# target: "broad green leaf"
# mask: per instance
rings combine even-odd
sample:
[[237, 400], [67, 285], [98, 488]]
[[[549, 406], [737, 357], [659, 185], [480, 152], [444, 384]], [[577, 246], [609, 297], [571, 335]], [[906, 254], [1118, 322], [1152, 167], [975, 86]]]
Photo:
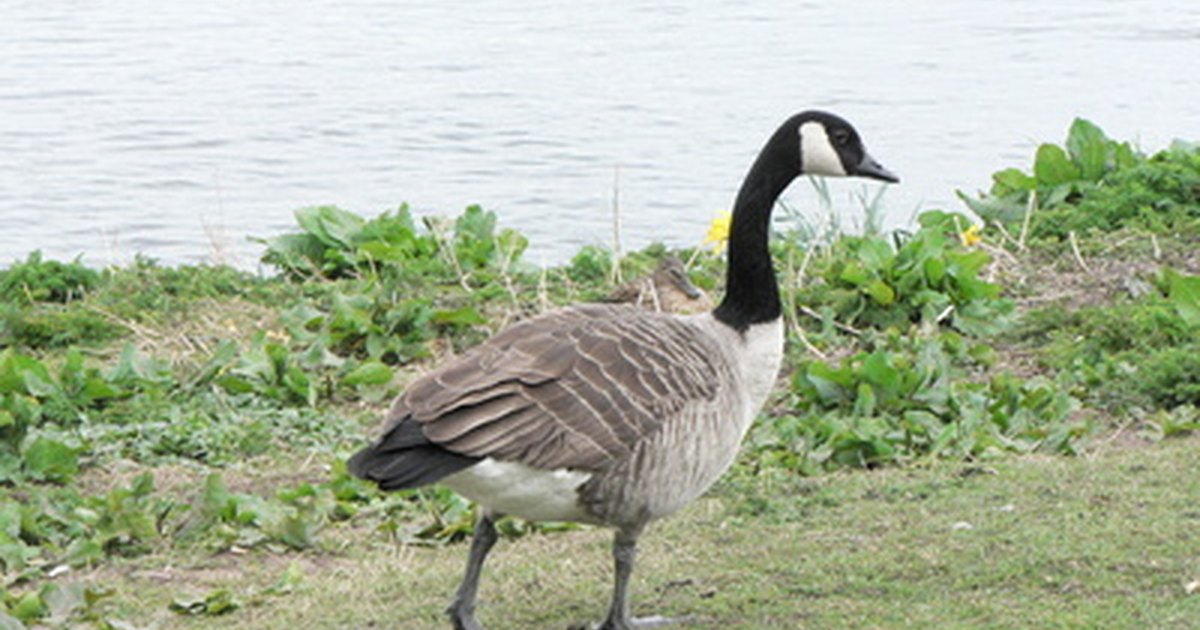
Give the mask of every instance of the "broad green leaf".
[[67, 548], [65, 554], [65, 559], [68, 564], [73, 567], [78, 567], [99, 564], [105, 557], [104, 549], [100, 542], [92, 538], [76, 538]]
[[1074, 164], [1078, 167], [1083, 179], [1090, 181], [1099, 181], [1106, 172], [1107, 166], [1109, 140], [1101, 129], [1091, 122], [1081, 118], [1076, 118], [1070, 128], [1067, 141], [1067, 147]]
[[[916, 240], [925, 236], [927, 230], [934, 232], [958, 232], [965, 226], [969, 225], [974, 222], [960, 213], [954, 213], [937, 210], [930, 210], [918, 214], [917, 223], [923, 229], [916, 234], [912, 240]], [[905, 249], [909, 248], [911, 241], [905, 244]]]
[[860, 261], [862, 261], [868, 270], [878, 271], [887, 268], [889, 264], [895, 255], [893, 250], [887, 242], [881, 239], [875, 238], [870, 238], [862, 241], [857, 253]]
[[380, 241], [370, 241], [358, 245], [358, 251], [371, 260], [379, 262], [385, 262], [398, 263], [407, 260], [411, 255], [411, 247]]
[[213, 381], [228, 393], [233, 394], [244, 394], [253, 393], [256, 389], [254, 383], [244, 377], [230, 374], [219, 378]]
[[108, 381], [128, 387], [138, 387], [150, 384], [173, 384], [173, 376], [169, 367], [160, 361], [140, 354], [134, 344], [128, 343], [123, 346], [121, 355], [116, 366], [106, 376]]
[[232, 612], [240, 606], [229, 589], [216, 589], [201, 597], [181, 597], [173, 600], [168, 607], [171, 611], [181, 614], [190, 615], [216, 616]]
[[892, 305], [895, 301], [895, 293], [893, 289], [881, 280], [875, 279], [862, 288], [874, 301], [880, 305], [885, 306]]
[[15, 539], [20, 536], [21, 530], [22, 515], [20, 507], [16, 502], [11, 501], [7, 501], [0, 505], [0, 540], [3, 540], [3, 536], [7, 536], [11, 539]]
[[333, 206], [307, 207], [296, 211], [295, 215], [298, 222], [305, 231], [319, 239], [327, 247], [339, 247], [345, 249], [351, 249], [355, 237], [362, 229], [364, 222], [362, 218], [354, 214]]
[[40, 361], [18, 353], [10, 348], [0, 352], [0, 394], [16, 392], [34, 395], [41, 395], [28, 389], [31, 382], [38, 391], [45, 391], [45, 395], [52, 395], [58, 389], [52, 385], [53, 380], [45, 366]]
[[1083, 180], [1074, 180], [1050, 187], [1039, 198], [1039, 206], [1048, 208], [1059, 205], [1068, 199], [1072, 194], [1076, 194]]
[[891, 365], [889, 358], [886, 352], [879, 351], [867, 355], [862, 364], [862, 375], [864, 379], [882, 389], [887, 396], [898, 396], [900, 392], [901, 377], [899, 371]]
[[1164, 273], [1168, 282], [1168, 290], [1169, 298], [1179, 315], [1184, 321], [1193, 326], [1200, 325], [1200, 276], [1183, 275], [1168, 268]]
[[931, 453], [936, 454], [943, 454], [954, 441], [958, 434], [958, 425], [954, 424], [947, 424], [936, 436], [930, 448]]
[[1026, 192], [1031, 191], [1037, 188], [1037, 178], [1031, 176], [1016, 168], [1009, 168], [997, 172], [993, 174], [994, 186], [993, 184], [992, 194], [1001, 196], [1016, 192]]
[[73, 449], [59, 441], [44, 437], [38, 437], [27, 448], [23, 454], [25, 468], [34, 478], [59, 482], [65, 482], [78, 473], [77, 455]]
[[87, 378], [82, 393], [91, 401], [108, 400], [122, 396], [124, 392], [122, 390], [99, 377]]
[[[17, 538], [8, 536], [0, 533], [0, 570], [11, 574], [24, 570], [30, 563], [40, 556], [40, 547], [32, 546]], [[0, 589], [0, 612], [3, 612], [2, 598], [4, 590]]]
[[939, 286], [946, 274], [946, 267], [943, 258], [931, 257], [925, 260], [923, 268], [927, 281], [935, 287]]
[[1025, 215], [1027, 193], [1021, 192], [1016, 192], [1001, 196], [986, 196], [982, 198], [973, 197], [957, 189], [955, 194], [972, 211], [986, 221], [1000, 221], [1006, 223], [1018, 222]]
[[285, 234], [265, 241], [266, 251], [263, 256], [262, 261], [302, 277], [314, 274], [318, 271], [316, 263], [322, 258], [325, 247], [319, 239], [309, 234]]
[[979, 272], [991, 262], [991, 256], [982, 250], [975, 250], [956, 252], [947, 252], [946, 257], [950, 265], [947, 271], [957, 279], [961, 281], [968, 278], [975, 278]]
[[815, 391], [823, 404], [828, 404], [838, 402], [846, 398], [845, 388], [852, 386], [854, 381], [853, 373], [845, 368], [837, 370], [820, 361], [810, 363], [805, 373], [805, 378]]
[[872, 386], [865, 382], [859, 382], [857, 389], [853, 409], [854, 416], [868, 417], [874, 415], [876, 408], [876, 398], [874, 390]]
[[934, 414], [924, 410], [917, 409], [905, 411], [903, 415], [905, 421], [914, 427], [920, 427], [923, 434], [930, 436], [936, 436], [943, 426], [943, 422]]
[[379, 361], [371, 360], [363, 363], [344, 376], [341, 381], [347, 386], [370, 385], [381, 385], [390, 382], [394, 375], [391, 368]]
[[869, 276], [867, 272], [861, 265], [854, 261], [848, 261], [838, 278], [842, 281], [853, 286], [860, 286], [868, 281]]
[[1139, 156], [1128, 142], [1123, 142], [1114, 146], [1114, 162], [1116, 170], [1121, 170], [1134, 167], [1139, 163]]
[[297, 397], [310, 406], [315, 406], [317, 402], [319, 395], [316, 387], [305, 373], [298, 366], [289, 366], [282, 378], [283, 385]]
[[22, 373], [26, 391], [33, 396], [44, 399], [57, 397], [61, 395], [61, 391], [55, 382], [42, 370], [29, 370]]
[[1066, 183], [1075, 181], [1080, 179], [1080, 170], [1073, 164], [1065, 151], [1057, 145], [1049, 144], [1043, 144], [1037, 149], [1034, 168], [1034, 172], [1040, 187], [1051, 187]]
[[485, 266], [495, 255], [496, 242], [494, 236], [497, 217], [494, 212], [485, 211], [476, 204], [467, 208], [455, 223], [454, 248], [459, 261], [463, 266], [476, 268]]
[[20, 472], [21, 468], [21, 461], [19, 457], [9, 449], [4, 448], [0, 448], [0, 483], [8, 483], [20, 480], [24, 477]]
[[48, 610], [38, 593], [34, 592], [28, 592], [15, 602], [11, 607], [9, 611], [12, 616], [21, 621], [26, 623], [44, 617], [48, 614]]
[[224, 520], [232, 520], [234, 513], [234, 508], [232, 496], [224, 483], [222, 476], [218, 473], [211, 473], [206, 477], [201, 499], [202, 510], [208, 517]]
[[449, 310], [439, 310], [432, 313], [431, 320], [433, 323], [441, 325], [466, 326], [473, 325], [482, 325], [488, 322], [476, 309], [470, 306], [464, 306], [457, 309]]

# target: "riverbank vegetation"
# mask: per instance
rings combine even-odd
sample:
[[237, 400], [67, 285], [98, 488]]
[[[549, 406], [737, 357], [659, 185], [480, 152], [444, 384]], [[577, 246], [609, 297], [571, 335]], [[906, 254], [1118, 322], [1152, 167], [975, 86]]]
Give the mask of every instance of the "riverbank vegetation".
[[[1014, 626], [1185, 626], [1200, 614], [1196, 455], [1200, 425], [1200, 149], [1182, 142], [1148, 156], [1079, 119], [1062, 145], [1042, 144], [1029, 168], [1000, 170], [986, 194], [960, 194], [968, 210], [927, 210], [907, 231], [878, 230], [879, 199], [864, 201], [866, 230], [852, 234], [821, 228], [821, 218], [783, 209], [773, 243], [785, 304], [789, 350], [776, 392], [747, 438], [740, 460], [708, 498], [670, 523], [646, 553], [635, 600], [711, 627]], [[299, 210], [295, 232], [262, 240], [267, 275], [213, 266], [165, 266], [146, 258], [108, 270], [27, 254], [0, 273], [0, 627], [437, 627], [463, 551], [443, 548], [469, 534], [474, 513], [466, 501], [441, 488], [384, 495], [345, 474], [344, 458], [365, 441], [389, 401], [414, 375], [517, 320], [566, 303], [601, 299], [613, 291], [615, 277], [644, 277], [669, 253], [686, 260], [694, 284], [719, 295], [724, 263], [711, 247], [673, 252], [657, 245], [614, 259], [604, 247], [585, 247], [566, 265], [540, 269], [522, 259], [527, 240], [476, 205], [452, 219], [414, 218], [406, 207], [367, 218], [331, 206]], [[547, 553], [499, 553], [493, 570], [503, 575], [480, 616], [503, 627], [556, 627], [598, 615], [608, 566], [600, 531], [508, 519], [502, 533], [547, 550], [580, 544], [596, 552], [567, 571]]]

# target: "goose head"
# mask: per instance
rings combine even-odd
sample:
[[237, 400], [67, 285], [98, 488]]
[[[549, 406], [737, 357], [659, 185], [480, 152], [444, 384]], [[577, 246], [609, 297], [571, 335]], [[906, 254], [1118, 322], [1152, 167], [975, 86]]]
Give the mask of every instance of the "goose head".
[[838, 177], [862, 177], [898, 184], [899, 178], [881, 165], [867, 152], [858, 133], [848, 122], [836, 115], [827, 112], [811, 110], [796, 115], [782, 128], [794, 132], [799, 151], [799, 174], [805, 174]]
[[657, 287], [677, 292], [689, 299], [699, 299], [705, 294], [693, 284], [688, 276], [686, 267], [680, 259], [672, 254], [663, 258], [652, 275], [653, 281]]
[[677, 256], [669, 255], [664, 257], [651, 275], [622, 285], [613, 290], [603, 301], [613, 303], [625, 302], [648, 308], [660, 312], [687, 314], [708, 311], [713, 307], [711, 300], [705, 292], [693, 284], [688, 276], [685, 264]]
[[834, 177], [862, 177], [896, 184], [900, 179], [881, 165], [867, 152], [857, 131], [845, 120], [828, 112], [809, 110], [795, 115], [785, 121], [770, 138], [747, 173], [735, 201], [729, 238], [726, 292], [723, 300], [713, 313], [718, 320], [743, 333], [752, 324], [775, 321], [781, 316], [781, 300], [768, 246], [771, 213], [780, 195], [800, 174]]

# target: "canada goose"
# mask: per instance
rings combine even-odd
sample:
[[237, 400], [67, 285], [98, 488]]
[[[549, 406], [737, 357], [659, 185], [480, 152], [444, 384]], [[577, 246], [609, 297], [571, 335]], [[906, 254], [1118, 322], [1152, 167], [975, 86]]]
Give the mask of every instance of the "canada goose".
[[614, 527], [614, 591], [601, 629], [613, 630], [664, 623], [664, 618], [630, 619], [627, 592], [638, 538], [650, 521], [673, 513], [703, 493], [731, 464], [744, 434], [769, 393], [781, 364], [783, 341], [780, 297], [768, 247], [771, 213], [777, 197], [798, 175], [859, 176], [897, 183], [898, 178], [870, 158], [851, 124], [830, 113], [807, 111], [789, 118], [770, 138], [749, 171], [736, 198], [729, 242], [726, 293], [720, 305], [709, 313], [687, 316], [669, 315], [623, 305], [580, 305], [549, 312], [513, 325], [468, 352], [414, 381], [389, 409], [382, 438], [349, 459], [349, 471], [390, 491], [440, 482], [482, 506], [463, 579], [447, 611], [456, 629], [481, 630], [474, 616], [477, 588], [483, 561], [497, 539], [494, 520], [506, 513], [537, 521], [573, 521]]
[[661, 312], [672, 313], [697, 313], [710, 310], [713, 305], [707, 294], [693, 284], [688, 276], [684, 263], [675, 255], [668, 255], [662, 258], [652, 275], [622, 285], [611, 292], [603, 301], [611, 303], [629, 303]]

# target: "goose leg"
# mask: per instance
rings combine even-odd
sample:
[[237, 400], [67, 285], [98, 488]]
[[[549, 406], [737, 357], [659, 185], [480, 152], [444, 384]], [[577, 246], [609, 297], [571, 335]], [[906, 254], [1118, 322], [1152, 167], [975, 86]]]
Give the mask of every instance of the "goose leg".
[[639, 619], [631, 618], [629, 614], [628, 585], [634, 564], [637, 540], [645, 526], [638, 525], [634, 527], [618, 529], [614, 539], [613, 552], [615, 568], [614, 592], [606, 618], [596, 630], [627, 630], [658, 627], [674, 623], [673, 619], [657, 616]]
[[495, 519], [500, 516], [483, 511], [476, 524], [465, 573], [452, 602], [445, 611], [450, 617], [455, 630], [484, 630], [475, 618], [474, 613], [479, 580], [483, 563], [487, 555], [497, 540], [497, 534], [494, 524]]

